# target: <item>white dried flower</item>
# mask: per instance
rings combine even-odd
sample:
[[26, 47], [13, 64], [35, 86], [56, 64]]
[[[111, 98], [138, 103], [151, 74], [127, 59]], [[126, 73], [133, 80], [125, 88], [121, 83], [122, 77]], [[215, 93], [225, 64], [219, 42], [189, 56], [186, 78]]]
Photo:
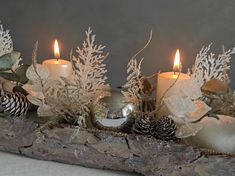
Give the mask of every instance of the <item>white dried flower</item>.
[[188, 97], [193, 100], [197, 99], [202, 96], [202, 93], [200, 87], [197, 83], [197, 81], [193, 78], [191, 78], [189, 79], [177, 81], [173, 87], [166, 93], [166, 98], [168, 94], [169, 95], [174, 94], [178, 96], [185, 97], [185, 96]]
[[171, 113], [176, 117], [178, 117], [177, 123], [184, 123], [188, 121], [190, 120], [188, 119], [187, 118], [187, 114], [191, 112], [195, 112], [196, 108], [195, 109], [194, 102], [188, 97], [182, 97], [177, 95], [173, 95], [168, 97], [163, 100], [165, 104]]
[[49, 72], [47, 68], [40, 64], [37, 64], [36, 67], [36, 71], [33, 65], [30, 66], [27, 70], [26, 75], [28, 79], [35, 82], [35, 81], [39, 79], [40, 76], [40, 79], [47, 79], [49, 76]]

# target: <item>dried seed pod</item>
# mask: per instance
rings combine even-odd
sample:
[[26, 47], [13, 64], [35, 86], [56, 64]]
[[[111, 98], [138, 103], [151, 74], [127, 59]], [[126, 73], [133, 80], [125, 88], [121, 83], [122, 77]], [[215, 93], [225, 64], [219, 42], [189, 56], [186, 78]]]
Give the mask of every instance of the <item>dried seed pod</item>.
[[228, 92], [229, 88], [228, 84], [222, 81], [215, 79], [211, 79], [213, 80], [210, 80], [204, 83], [202, 87], [201, 88], [202, 92], [206, 92], [214, 94], [224, 94]]

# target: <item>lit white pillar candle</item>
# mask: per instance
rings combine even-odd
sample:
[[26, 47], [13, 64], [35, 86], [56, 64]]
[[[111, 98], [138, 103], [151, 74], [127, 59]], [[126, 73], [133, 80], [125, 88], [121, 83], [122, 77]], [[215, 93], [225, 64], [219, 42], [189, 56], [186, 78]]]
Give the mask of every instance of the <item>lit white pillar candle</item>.
[[54, 55], [55, 59], [48, 59], [44, 61], [43, 62], [42, 64], [48, 68], [50, 76], [54, 78], [65, 77], [70, 78], [72, 74], [72, 66], [70, 61], [66, 60], [60, 59], [60, 54], [58, 42], [59, 41], [55, 40], [54, 47]]
[[172, 72], [164, 72], [159, 74], [157, 80], [157, 92], [156, 96], [157, 104], [158, 106], [160, 102], [159, 102], [160, 100], [164, 95], [169, 88], [170, 88], [170, 89], [165, 96], [166, 97], [174, 94], [174, 91], [171, 91], [171, 87], [175, 82], [177, 78], [177, 83], [183, 80], [189, 79], [191, 77], [188, 75], [183, 73], [179, 73], [181, 69], [182, 66], [180, 60], [180, 54], [178, 49], [176, 52], [174, 63], [173, 70]]

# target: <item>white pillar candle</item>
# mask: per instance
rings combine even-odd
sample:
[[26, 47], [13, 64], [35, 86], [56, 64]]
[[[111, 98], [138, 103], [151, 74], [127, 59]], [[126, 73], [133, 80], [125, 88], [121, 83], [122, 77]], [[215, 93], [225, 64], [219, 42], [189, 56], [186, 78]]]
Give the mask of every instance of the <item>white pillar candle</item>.
[[47, 67], [49, 71], [49, 75], [54, 78], [64, 77], [69, 78], [71, 77], [72, 73], [72, 66], [71, 62], [66, 60], [60, 59], [59, 45], [58, 44], [57, 40], [55, 40], [54, 47], [54, 53], [55, 59], [46, 59], [42, 64]]
[[72, 73], [72, 67], [71, 62], [67, 61], [68, 60], [56, 59], [48, 59], [43, 62], [43, 65], [47, 67], [49, 71], [49, 75], [54, 78], [64, 77], [68, 78], [71, 77]]
[[174, 91], [169, 90], [166, 95], [165, 92], [174, 84], [177, 79], [177, 83], [183, 80], [189, 79], [191, 77], [188, 75], [183, 73], [179, 73], [180, 69], [181, 71], [180, 54], [178, 49], [175, 56], [174, 66], [173, 67], [173, 72], [164, 72], [159, 74], [157, 80], [157, 89], [156, 98], [157, 104], [158, 106], [160, 102], [159, 102], [160, 100], [164, 95], [165, 94], [165, 97], [169, 96], [174, 94]]
[[[157, 103], [159, 104], [160, 99], [162, 98], [167, 90], [168, 89], [175, 83], [175, 82], [177, 78], [177, 83], [178, 83], [183, 80], [189, 79], [191, 77], [188, 75], [183, 73], [177, 74], [174, 72], [165, 72], [158, 75], [157, 86]], [[174, 94], [174, 92], [170, 90], [169, 90], [165, 96], [167, 96], [166, 97]]]

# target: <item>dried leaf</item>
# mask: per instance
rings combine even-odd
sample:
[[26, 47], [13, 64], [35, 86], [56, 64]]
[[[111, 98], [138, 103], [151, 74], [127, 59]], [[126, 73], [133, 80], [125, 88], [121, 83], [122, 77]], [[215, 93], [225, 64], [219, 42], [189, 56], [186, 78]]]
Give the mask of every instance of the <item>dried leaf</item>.
[[41, 107], [40, 105], [37, 111], [37, 114], [41, 117], [49, 117], [55, 115], [52, 111], [52, 108], [50, 106], [43, 104]]
[[178, 95], [173, 95], [171, 96], [163, 99], [163, 100], [170, 112], [175, 116], [181, 118], [185, 118], [187, 113], [192, 112], [194, 112], [196, 110], [193, 102], [190, 98], [186, 97], [176, 96]]
[[36, 73], [33, 65], [32, 65], [27, 69], [26, 74], [27, 78], [32, 81], [38, 80], [40, 75], [40, 79], [47, 79], [49, 75], [49, 73], [48, 69], [40, 64], [37, 64], [36, 67]]
[[207, 81], [203, 84], [201, 88], [203, 92], [204, 91], [209, 92], [217, 94], [226, 93], [228, 93], [229, 87], [230, 86], [226, 83], [222, 81], [216, 79], [212, 79], [212, 80]]
[[[27, 99], [33, 104], [37, 106], [42, 106], [43, 104], [43, 103], [42, 99], [35, 97], [37, 96], [27, 95]], [[38, 95], [38, 97], [39, 97], [39, 96]]]
[[177, 128], [176, 135], [177, 138], [186, 138], [191, 136], [195, 136], [203, 127], [203, 125], [199, 123], [186, 123], [188, 124], [183, 124], [178, 126]]
[[12, 92], [14, 87], [16, 86], [16, 83], [11, 81], [6, 81], [2, 83], [2, 88], [3, 90], [8, 92]]
[[193, 121], [199, 120], [202, 117], [208, 112], [211, 110], [211, 106], [210, 108], [207, 104], [200, 100], [196, 100], [194, 101], [195, 109], [197, 109], [193, 112], [191, 112], [187, 113], [187, 117], [188, 117], [190, 122]]
[[183, 80], [178, 83], [179, 85], [179, 86], [178, 88], [176, 83], [176, 88], [177, 88], [182, 92], [182, 96], [186, 96], [193, 100], [197, 99], [202, 96], [201, 90], [199, 85], [197, 83], [195, 79], [191, 78], [192, 79]]
[[33, 49], [32, 56], [32, 65], [34, 68], [34, 70], [36, 70], [37, 64], [37, 59], [38, 45], [38, 41], [36, 41]]

